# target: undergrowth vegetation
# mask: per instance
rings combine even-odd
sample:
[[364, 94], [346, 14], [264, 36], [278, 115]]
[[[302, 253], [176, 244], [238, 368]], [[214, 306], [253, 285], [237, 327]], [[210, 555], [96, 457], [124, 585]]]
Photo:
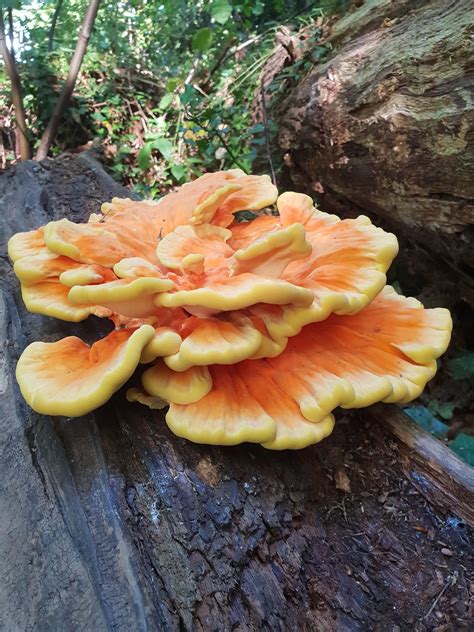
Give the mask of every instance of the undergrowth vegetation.
[[[70, 105], [62, 120], [51, 154], [80, 147], [94, 139], [99, 139], [107, 162], [115, 177], [141, 194], [151, 197], [206, 170], [236, 167], [249, 171], [256, 156], [275, 129], [270, 119], [265, 127], [256, 117], [254, 105], [262, 69], [272, 53], [279, 29], [313, 28], [316, 38], [321, 18], [343, 9], [347, 2], [326, 0], [310, 3], [301, 0], [261, 2], [257, 0], [163, 1], [128, 0], [118, 2], [102, 1]], [[30, 1], [8, 0], [5, 21], [22, 81], [30, 144], [35, 147], [48, 121], [67, 72], [81, 22], [88, 5], [85, 0]], [[4, 169], [16, 159], [13, 109], [8, 78], [0, 71], [0, 114], [3, 124], [0, 160]], [[305, 72], [317, 59], [300, 59], [287, 75], [277, 76], [267, 89], [269, 94], [276, 92], [298, 72]], [[324, 54], [324, 46], [315, 50], [318, 58]]]

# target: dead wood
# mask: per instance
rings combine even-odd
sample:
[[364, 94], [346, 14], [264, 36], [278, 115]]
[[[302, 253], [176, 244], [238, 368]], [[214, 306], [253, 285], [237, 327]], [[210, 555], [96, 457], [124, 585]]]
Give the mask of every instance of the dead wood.
[[[27, 343], [77, 334], [90, 342], [102, 334], [107, 325], [94, 318], [79, 324], [66, 323], [26, 312], [7, 256], [2, 257], [0, 283], [2, 370], [0, 408], [0, 504], [0, 629], [73, 631], [220, 630], [308, 631], [429, 630], [444, 623], [448, 629], [467, 630], [472, 616], [469, 605], [472, 564], [472, 531], [456, 512], [456, 495], [464, 492], [453, 487], [449, 504], [431, 505], [408, 474], [419, 462], [380, 421], [381, 411], [341, 416], [333, 436], [318, 445], [299, 452], [271, 452], [252, 445], [224, 448], [191, 444], [170, 434], [159, 412], [127, 403], [121, 391], [107, 405], [86, 417], [73, 420], [38, 416], [22, 401], [14, 377], [15, 362]], [[131, 195], [114, 182], [87, 153], [51, 160], [21, 163], [0, 177], [1, 233], [4, 237], [65, 216], [79, 222], [113, 196]]]

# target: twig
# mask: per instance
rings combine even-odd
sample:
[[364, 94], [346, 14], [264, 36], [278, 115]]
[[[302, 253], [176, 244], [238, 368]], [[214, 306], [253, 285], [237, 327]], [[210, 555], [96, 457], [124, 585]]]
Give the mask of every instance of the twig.
[[[231, 49], [227, 53], [219, 62], [218, 67], [224, 64], [228, 59], [247, 47], [259, 41], [271, 32], [275, 30], [275, 26], [270, 26], [261, 33], [245, 41]], [[305, 6], [302, 8], [295, 12], [287, 18], [284, 24], [290, 23], [294, 18], [299, 16], [302, 13], [307, 11], [309, 7]], [[211, 75], [217, 69], [216, 67], [211, 70]], [[274, 52], [272, 50], [271, 54]]]
[[134, 101], [134, 105], [135, 104], [138, 111], [141, 116], [141, 120], [143, 129], [145, 134], [149, 133], [148, 132], [148, 127], [147, 122], [148, 118], [144, 111], [143, 110], [138, 100], [135, 97]]
[[57, 23], [63, 2], [63, 0], [57, 0], [57, 2], [51, 23], [50, 29], [48, 35], [48, 45], [47, 49], [49, 53], [53, 51], [54, 41], [55, 32]]
[[235, 164], [243, 171], [247, 174], [247, 171], [243, 165], [239, 162], [227, 143], [223, 137], [217, 129], [215, 129], [214, 132], [232, 159]]
[[196, 84], [192, 84], [193, 88], [197, 91], [203, 96], [206, 98], [209, 98], [209, 94], [208, 94], [202, 90], [199, 85]]
[[236, 54], [250, 45], [257, 42], [262, 38], [264, 34], [260, 34], [254, 37], [253, 37], [238, 45], [234, 46], [233, 47], [231, 43], [227, 48], [226, 47], [212, 68], [210, 72], [211, 76], [230, 58], [236, 55]]
[[173, 145], [176, 149], [178, 139], [179, 131], [183, 121], [183, 110], [181, 106], [178, 113], [178, 118], [177, 120], [175, 132], [173, 140]]
[[200, 55], [194, 59], [194, 60], [191, 68], [186, 78], [185, 77], [184, 85], [186, 86], [192, 83], [198, 68], [200, 59]]
[[229, 52], [233, 47], [233, 42], [235, 41], [235, 37], [232, 40], [228, 41], [226, 45], [224, 46], [217, 59], [209, 71], [209, 75], [212, 77], [215, 72], [221, 67], [223, 63], [227, 60]]
[[243, 72], [237, 77], [235, 79], [231, 88], [231, 92], [239, 88], [242, 83], [250, 78], [266, 62], [272, 54], [272, 52], [270, 52], [257, 59], [255, 62], [254, 62]]
[[452, 575], [448, 576], [448, 578], [445, 584], [433, 602], [429, 610], [423, 619], [428, 619], [432, 613], [434, 609], [442, 597], [448, 589], [456, 584], [458, 577], [458, 572], [454, 571]]
[[260, 90], [262, 106], [263, 121], [264, 125], [265, 141], [267, 156], [271, 173], [272, 181], [275, 186], [276, 184], [276, 176], [272, 159], [271, 152], [270, 136], [268, 122], [265, 99], [265, 90], [264, 85], [263, 78], [262, 76], [260, 84]]
[[[218, 138], [225, 149], [233, 161], [235, 165], [236, 165], [243, 171], [247, 174], [247, 171], [243, 165], [239, 163], [236, 157], [223, 137], [217, 129], [212, 130]], [[192, 117], [188, 116], [188, 119], [200, 127], [203, 131], [209, 132], [209, 129], [205, 127], [198, 121]]]

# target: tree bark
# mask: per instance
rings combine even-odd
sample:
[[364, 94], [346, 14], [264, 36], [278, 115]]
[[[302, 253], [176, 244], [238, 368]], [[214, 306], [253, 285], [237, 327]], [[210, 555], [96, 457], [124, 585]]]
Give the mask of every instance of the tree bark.
[[4, 62], [6, 71], [11, 83], [12, 95], [12, 99], [15, 110], [15, 116], [17, 128], [16, 132], [21, 160], [28, 160], [31, 156], [31, 151], [28, 139], [27, 132], [26, 115], [24, 107], [22, 92], [21, 80], [17, 70], [14, 58], [6, 43], [5, 28], [3, 17], [3, 7], [0, 6], [0, 49]]
[[[228, 448], [192, 444], [169, 433], [160, 412], [127, 403], [122, 389], [108, 404], [86, 417], [72, 420], [37, 415], [23, 403], [14, 376], [16, 361], [26, 345], [35, 340], [54, 340], [73, 333], [90, 342], [103, 334], [107, 324], [93, 317], [82, 323], [66, 323], [26, 312], [9, 261], [0, 259], [0, 347], [3, 351], [0, 406], [0, 553], [2, 577], [0, 584], [0, 628], [5, 630], [112, 631], [295, 631], [348, 632], [374, 630], [430, 630], [439, 625], [460, 631], [469, 629], [469, 569], [472, 565], [472, 531], [466, 521], [472, 517], [473, 470], [446, 457], [446, 446], [430, 447], [436, 440], [420, 429], [396, 435], [385, 417], [398, 429], [398, 413], [388, 406], [339, 417], [334, 434], [322, 443], [298, 452], [272, 452], [251, 444]], [[7, 236], [66, 216], [80, 222], [114, 196], [130, 196], [85, 153], [53, 160], [21, 163], [0, 177], [0, 234]], [[433, 461], [427, 468], [415, 450], [418, 443]], [[439, 487], [449, 478], [449, 494], [439, 495]], [[442, 471], [445, 459], [451, 463], [448, 471]], [[455, 515], [462, 504], [465, 517]]]
[[62, 117], [70, 101], [85, 52], [86, 52], [90, 36], [100, 4], [100, 0], [91, 0], [84, 19], [66, 80], [64, 84], [53, 112], [46, 128], [42, 136], [36, 156], [36, 160], [42, 160], [47, 157], [49, 150], [57, 132]]
[[474, 269], [474, 250], [472, 246], [472, 226], [474, 222], [474, 150], [472, 94], [472, 3], [467, 0], [421, 0], [415, 3], [410, 0], [364, 0], [359, 7], [335, 22], [328, 37], [322, 43], [330, 46], [328, 56], [288, 91], [278, 105], [279, 140], [293, 183], [306, 192], [318, 192], [322, 209], [376, 214], [384, 219], [388, 227], [415, 240], [424, 248], [456, 269], [460, 280], [473, 284], [469, 276]]
[[11, 5], [7, 10], [8, 28], [9, 37], [10, 41], [10, 51], [13, 61], [15, 61], [14, 37], [13, 13], [13, 11]]

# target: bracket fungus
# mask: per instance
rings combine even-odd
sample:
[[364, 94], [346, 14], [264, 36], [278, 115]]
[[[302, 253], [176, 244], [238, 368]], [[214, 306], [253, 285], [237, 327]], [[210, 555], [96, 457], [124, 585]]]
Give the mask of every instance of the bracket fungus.
[[[395, 236], [374, 226], [367, 217], [343, 220], [315, 209], [310, 197], [295, 192], [279, 193], [267, 176], [247, 176], [240, 169], [207, 174], [155, 202], [114, 199], [101, 207], [103, 215], [93, 214], [87, 223], [77, 224], [64, 219], [10, 238], [9, 254], [21, 284], [23, 300], [30, 311], [75, 322], [93, 315], [113, 320], [116, 330], [90, 347], [74, 336], [50, 343], [34, 342], [25, 349], [17, 365], [17, 377], [23, 397], [39, 414], [80, 416], [105, 403], [131, 376], [140, 364], [148, 364], [141, 377], [142, 388], [129, 388], [127, 399], [157, 409], [170, 405], [165, 420], [173, 432], [194, 442], [229, 445], [250, 441], [272, 449], [302, 448], [329, 436], [334, 424], [333, 409], [367, 406], [379, 401], [405, 403], [417, 397], [436, 372], [436, 360], [448, 347], [452, 324], [447, 309], [426, 309], [414, 298], [405, 298], [386, 285], [386, 273], [399, 248]], [[251, 221], [238, 222], [234, 213], [244, 210], [258, 211], [276, 203], [278, 213], [259, 215]]]

